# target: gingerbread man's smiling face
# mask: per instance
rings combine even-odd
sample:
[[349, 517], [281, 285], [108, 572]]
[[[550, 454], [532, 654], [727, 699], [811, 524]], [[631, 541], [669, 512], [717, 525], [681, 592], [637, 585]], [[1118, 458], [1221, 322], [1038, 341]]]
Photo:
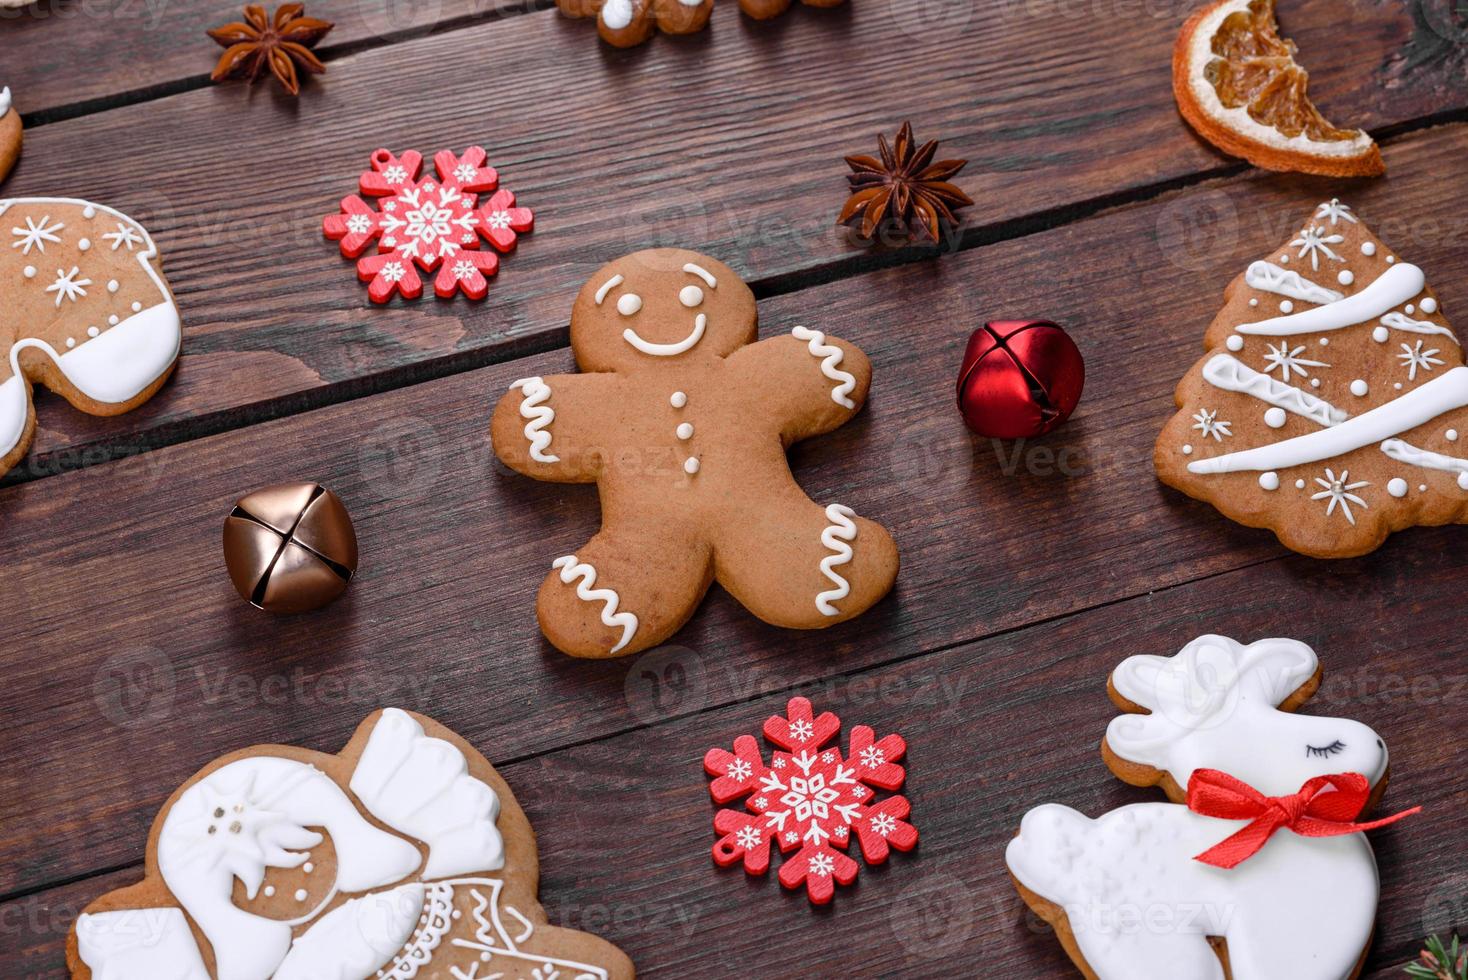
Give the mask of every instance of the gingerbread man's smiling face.
[[710, 257], [682, 249], [652, 249], [629, 254], [603, 266], [583, 287], [574, 306], [571, 324], [571, 343], [580, 369], [590, 372], [647, 370], [674, 364], [682, 366], [724, 357], [757, 338], [757, 314], [753, 292], [728, 266]]

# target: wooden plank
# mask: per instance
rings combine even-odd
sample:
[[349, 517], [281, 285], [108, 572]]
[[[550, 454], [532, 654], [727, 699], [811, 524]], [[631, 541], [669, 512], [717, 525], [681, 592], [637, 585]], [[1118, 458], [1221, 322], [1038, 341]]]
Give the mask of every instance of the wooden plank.
[[[622, 695], [643, 669], [634, 663], [577, 663], [547, 648], [534, 625], [533, 596], [552, 558], [581, 546], [599, 519], [593, 490], [528, 482], [494, 464], [484, 437], [491, 404], [514, 378], [570, 369], [564, 349], [0, 491], [4, 619], [28, 650], [0, 692], [30, 772], [57, 780], [44, 799], [15, 771], [0, 779], [0, 880], [24, 889], [124, 859], [118, 827], [139, 832], [148, 817], [122, 798], [161, 793], [172, 777], [159, 756], [177, 748], [189, 769], [230, 746], [260, 738], [314, 740], [351, 722], [364, 698], [339, 689], [352, 678], [375, 700], [386, 692], [441, 713], [479, 704], [487, 691], [512, 692], [496, 730], [496, 758], [512, 758], [617, 731], [637, 722], [640, 708]], [[1149, 456], [1177, 379], [1195, 358], [1224, 284], [1317, 198], [1303, 181], [1263, 177], [1212, 186], [941, 262], [881, 271], [763, 303], [766, 337], [806, 320], [865, 348], [877, 372], [870, 408], [840, 432], [795, 449], [794, 468], [815, 500], [844, 502], [893, 530], [905, 561], [895, 596], [855, 622], [815, 634], [786, 633], [761, 625], [717, 593], [675, 640], [707, 664], [678, 713], [750, 697], [765, 685], [802, 682], [951, 645], [1265, 560], [1282, 553], [1268, 534], [1239, 527], [1155, 484]], [[236, 497], [263, 484], [307, 477], [333, 487], [357, 517], [364, 570], [343, 601], [316, 616], [278, 620], [259, 615], [234, 596], [219, 561], [219, 527]], [[969, 326], [985, 317], [1044, 312], [1071, 326], [1090, 363], [1090, 391], [1077, 416], [1051, 439], [1021, 446], [971, 438], [947, 404]], [[1404, 176], [1357, 199], [1363, 217], [1428, 271], [1449, 314], [1467, 304], [1468, 261], [1438, 203], [1468, 177], [1445, 166], [1461, 152], [1468, 126], [1414, 136], [1397, 152]], [[1373, 560], [1387, 565], [1419, 548], [1456, 540], [1452, 529], [1399, 534]], [[170, 683], [166, 723], [128, 727], [140, 709], [147, 718], [150, 669], [159, 664]], [[1210, 243], [1205, 254], [1171, 238], [1181, 221]], [[1197, 217], [1212, 211], [1234, 215], [1227, 235]], [[1355, 563], [1314, 566], [1321, 577], [1353, 572]], [[83, 803], [109, 799], [105, 820]], [[96, 763], [77, 773], [82, 748]], [[944, 312], [916, 323], [913, 310]]]
[[[186, 316], [185, 358], [175, 380], [149, 406], [116, 420], [94, 420], [47, 400], [35, 448], [14, 482], [562, 344], [570, 298], [598, 263], [640, 246], [673, 242], [721, 255], [768, 296], [893, 260], [849, 245], [832, 224], [844, 198], [842, 155], [872, 150], [875, 134], [912, 117], [921, 137], [944, 137], [944, 152], [972, 160], [959, 181], [977, 200], [963, 232], [968, 245], [1029, 231], [1160, 186], [1240, 168], [1194, 139], [1173, 108], [1167, 74], [1176, 17], [1072, 17], [1024, 5], [975, 10], [960, 28], [915, 33], [923, 48], [921, 83], [892, 63], [893, 39], [914, 37], [912, 22], [894, 24], [891, 4], [852, 4], [835, 11], [797, 10], [773, 25], [747, 25], [727, 2], [708, 33], [680, 41], [661, 39], [631, 53], [612, 53], [593, 39], [591, 27], [546, 12], [486, 23], [336, 59], [329, 82], [296, 104], [227, 87], [193, 91], [37, 129], [7, 190], [11, 195], [75, 193], [109, 202], [144, 220], [159, 239]], [[488, 143], [508, 185], [541, 215], [537, 232], [506, 262], [487, 303], [428, 301], [373, 311], [349, 264], [320, 236], [319, 221], [350, 190], [373, 148], [462, 146]], [[1360, 81], [1360, 65], [1384, 64], [1400, 49], [1411, 22], [1397, 5], [1357, 6], [1343, 40], [1323, 43], [1341, 14], [1324, 0], [1309, 0], [1293, 13], [1316, 60], [1316, 82], [1333, 114], [1377, 127], [1398, 124], [1456, 104], [1458, 92], [1424, 67], [1397, 80], [1389, 95]], [[1394, 184], [1412, 164], [1395, 153]], [[490, 62], [504, 66], [505, 81], [479, 70]]]
[[[909, 743], [907, 795], [923, 840], [916, 851], [868, 869], [825, 910], [808, 910], [804, 896], [710, 863], [712, 813], [700, 760], [706, 748], [728, 744], [783, 708], [788, 689], [500, 766], [540, 838], [543, 901], [553, 921], [600, 932], [625, 948], [646, 976], [725, 976], [734, 964], [757, 962], [766, 976], [796, 976], [818, 955], [823, 975], [887, 976], [972, 975], [978, 961], [987, 977], [1072, 976], [1058, 945], [1028, 914], [1008, 883], [1002, 852], [1025, 810], [1044, 801], [1064, 802], [1090, 815], [1161, 794], [1125, 786], [1108, 774], [1096, 747], [1114, 711], [1105, 694], [1105, 678], [1123, 657], [1136, 653], [1170, 654], [1203, 629], [1245, 639], [1289, 633], [1315, 646], [1325, 667], [1325, 685], [1306, 713], [1354, 718], [1373, 726], [1389, 744], [1394, 764], [1383, 813], [1421, 804], [1425, 813], [1372, 835], [1383, 883], [1377, 933], [1365, 976], [1394, 977], [1426, 933], [1468, 929], [1468, 885], [1447, 854], [1463, 837], [1468, 781], [1457, 764], [1468, 730], [1468, 676], [1461, 667], [1468, 648], [1460, 623], [1461, 570], [1443, 528], [1376, 561], [1327, 566], [1300, 558], [1276, 560], [1027, 629], [797, 689], [846, 722], [904, 734]], [[25, 968], [53, 969], [71, 917], [99, 892], [128, 879], [122, 872], [30, 896], [0, 908]], [[435, 699], [439, 717], [498, 761], [509, 748], [502, 710], [527, 692], [494, 683], [459, 699]], [[356, 716], [340, 713], [307, 740], [316, 748], [334, 749], [352, 730]], [[140, 841], [95, 798], [81, 810], [117, 837]], [[215, 749], [200, 746], [169, 761], [175, 783]], [[154, 792], [113, 788], [147, 816], [172, 783]], [[267, 723], [258, 736], [298, 730]], [[607, 703], [590, 691], [585, 704]]]
[[[14, 54], [5, 57], [3, 84], [13, 88], [18, 106], [29, 122], [45, 122], [208, 85], [208, 77], [222, 51], [204, 32], [242, 18], [243, 0], [191, 0], [186, 9], [160, 0], [90, 0], [84, 4], [56, 0], [0, 11], [0, 42], [8, 52], [25, 52], [24, 58]], [[342, 53], [383, 44], [524, 7], [490, 0], [435, 0], [431, 3], [398, 4], [389, 0], [309, 0], [307, 14], [333, 22], [337, 26], [317, 51], [328, 62]], [[290, 105], [290, 96], [261, 95], [256, 100]]]

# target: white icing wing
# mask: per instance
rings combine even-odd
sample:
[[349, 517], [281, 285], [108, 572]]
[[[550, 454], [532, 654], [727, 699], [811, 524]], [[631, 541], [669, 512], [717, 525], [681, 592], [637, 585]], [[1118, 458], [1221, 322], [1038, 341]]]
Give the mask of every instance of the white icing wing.
[[504, 842], [496, 826], [500, 802], [491, 788], [469, 775], [464, 755], [449, 742], [428, 737], [419, 723], [402, 710], [387, 708], [375, 725], [349, 785], [371, 814], [395, 830], [427, 843], [430, 856], [422, 874], [427, 880], [503, 868]]
[[150, 908], [80, 915], [76, 925], [79, 956], [92, 972], [93, 980], [211, 980], [184, 914], [177, 908]]
[[344, 903], [316, 922], [298, 938], [274, 975], [272, 980], [361, 980], [376, 975], [410, 939], [424, 911], [425, 886], [419, 882], [383, 892], [367, 895]]

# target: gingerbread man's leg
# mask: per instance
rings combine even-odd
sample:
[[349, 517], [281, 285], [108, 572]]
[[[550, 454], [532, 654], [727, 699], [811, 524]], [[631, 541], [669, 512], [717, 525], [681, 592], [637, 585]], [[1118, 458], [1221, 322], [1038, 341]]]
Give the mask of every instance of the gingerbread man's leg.
[[576, 657], [597, 658], [624, 656], [653, 647], [670, 637], [690, 618], [712, 581], [711, 549], [703, 532], [692, 522], [673, 518], [658, 519], [653, 515], [630, 515], [624, 520], [608, 515], [602, 530], [583, 547], [556, 559], [539, 592], [537, 611], [542, 631], [556, 647]]
[[765, 487], [740, 505], [738, 515], [720, 523], [714, 534], [715, 579], [761, 620], [786, 628], [823, 628], [864, 613], [890, 590], [898, 572], [899, 560], [895, 542], [882, 526], [860, 517], [841, 503], [818, 504], [809, 499], [791, 477], [772, 487]]

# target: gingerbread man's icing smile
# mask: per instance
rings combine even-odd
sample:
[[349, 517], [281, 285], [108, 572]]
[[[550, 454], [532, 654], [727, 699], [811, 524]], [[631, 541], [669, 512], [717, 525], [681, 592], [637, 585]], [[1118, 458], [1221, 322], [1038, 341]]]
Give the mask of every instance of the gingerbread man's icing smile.
[[864, 612], [890, 589], [898, 567], [896, 548], [886, 531], [840, 504], [818, 505], [803, 494], [789, 470], [785, 450], [796, 441], [834, 430], [859, 411], [871, 380], [870, 364], [858, 348], [804, 327], [757, 344], [757, 315], [752, 291], [730, 268], [711, 258], [683, 250], [658, 249], [628, 255], [604, 267], [583, 287], [573, 310], [570, 340], [581, 374], [519, 379], [497, 406], [491, 430], [496, 453], [510, 467], [541, 480], [599, 484], [604, 516], [603, 530], [581, 549], [555, 560], [538, 596], [541, 627], [556, 646], [577, 656], [625, 655], [659, 644], [684, 624], [714, 580], [767, 623], [794, 628], [820, 628]]

